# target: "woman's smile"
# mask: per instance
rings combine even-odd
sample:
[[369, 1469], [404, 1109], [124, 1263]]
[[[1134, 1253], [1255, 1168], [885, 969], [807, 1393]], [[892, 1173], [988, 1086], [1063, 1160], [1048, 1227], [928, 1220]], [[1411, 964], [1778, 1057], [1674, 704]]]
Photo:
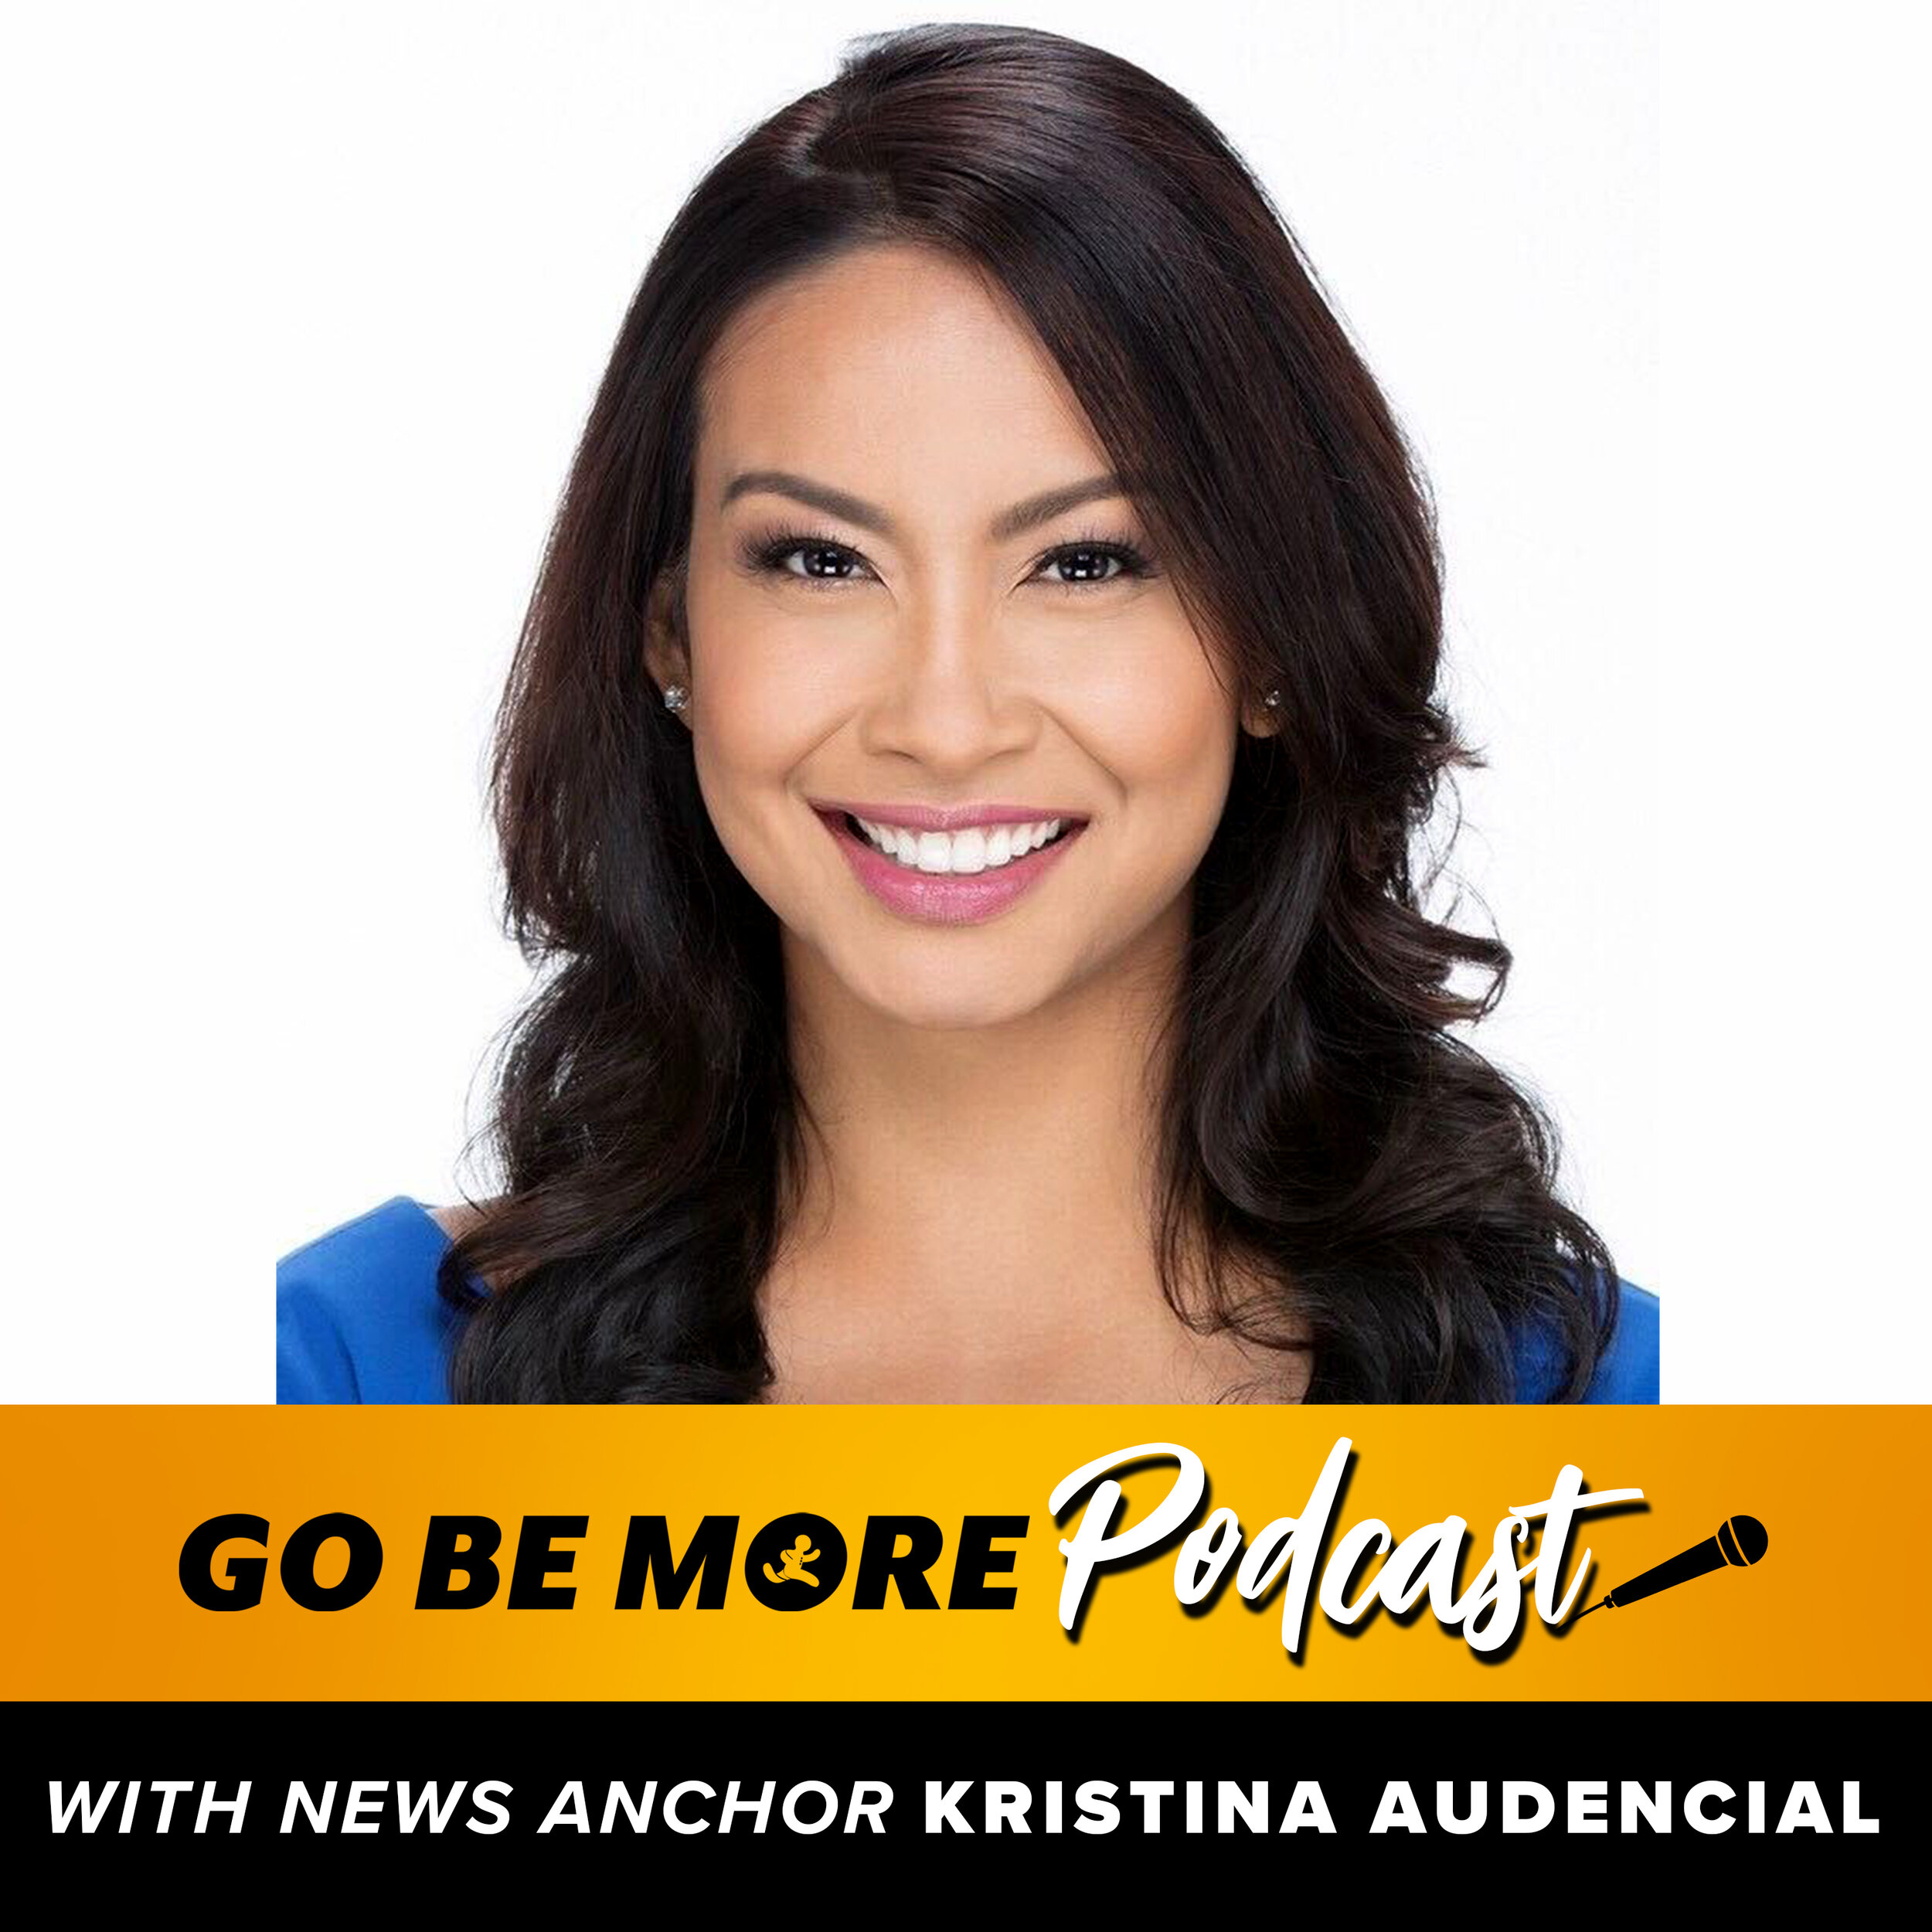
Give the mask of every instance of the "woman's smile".
[[1002, 913], [1041, 881], [1087, 826], [1086, 818], [1067, 811], [1004, 804], [947, 808], [908, 804], [855, 806], [814, 801], [812, 808], [845, 853], [859, 883], [892, 913], [933, 924], [978, 923]]

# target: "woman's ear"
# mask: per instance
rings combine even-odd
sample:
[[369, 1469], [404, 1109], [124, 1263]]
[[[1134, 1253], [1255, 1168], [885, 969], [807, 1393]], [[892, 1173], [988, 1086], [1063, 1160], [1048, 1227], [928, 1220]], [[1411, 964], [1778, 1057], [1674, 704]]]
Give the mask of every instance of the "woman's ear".
[[662, 699], [675, 691], [685, 693], [685, 703], [667, 706], [679, 715], [686, 715], [692, 679], [688, 638], [685, 621], [682, 571], [679, 565], [662, 570], [651, 588], [647, 604], [644, 653], [646, 667]]
[[1271, 692], [1274, 702], [1271, 706], [1265, 696], [1253, 692], [1244, 698], [1240, 709], [1241, 728], [1250, 735], [1259, 738], [1272, 737], [1279, 733], [1281, 695], [1277, 688]]

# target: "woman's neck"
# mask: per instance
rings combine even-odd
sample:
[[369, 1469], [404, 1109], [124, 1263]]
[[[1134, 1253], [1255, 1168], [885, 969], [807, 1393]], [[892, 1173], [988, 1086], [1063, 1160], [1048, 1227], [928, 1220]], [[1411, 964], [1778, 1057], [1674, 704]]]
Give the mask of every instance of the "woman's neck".
[[1149, 930], [1130, 958], [1067, 989], [1033, 1012], [994, 1026], [947, 1029], [908, 1025], [864, 1004], [818, 957], [787, 944], [788, 1026], [794, 1078], [823, 1138], [808, 1135], [800, 1233], [828, 1234], [937, 1271], [934, 1286], [963, 1253], [1017, 1264], [1056, 1243], [1072, 1224], [1146, 1243], [1153, 1131], [1163, 1070], [1154, 1063], [1181, 979], [1185, 906], [1167, 931]]

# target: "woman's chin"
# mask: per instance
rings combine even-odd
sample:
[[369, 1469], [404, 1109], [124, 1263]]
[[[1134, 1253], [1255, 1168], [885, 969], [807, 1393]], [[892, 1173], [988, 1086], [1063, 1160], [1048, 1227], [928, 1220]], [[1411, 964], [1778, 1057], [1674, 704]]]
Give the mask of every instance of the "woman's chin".
[[888, 985], [855, 986], [852, 989], [866, 1005], [885, 1019], [909, 1026], [936, 1031], [959, 1031], [993, 1028], [1022, 1020], [1047, 1003], [1055, 988], [1046, 983], [1015, 985], [1009, 975], [999, 983], [977, 985], [971, 978], [941, 971], [928, 978], [920, 976], [899, 979]]

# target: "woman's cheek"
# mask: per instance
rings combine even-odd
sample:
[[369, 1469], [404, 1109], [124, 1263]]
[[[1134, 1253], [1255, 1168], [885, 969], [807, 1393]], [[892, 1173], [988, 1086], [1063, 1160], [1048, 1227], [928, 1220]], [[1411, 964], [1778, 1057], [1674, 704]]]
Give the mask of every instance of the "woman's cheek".
[[742, 873], [774, 909], [800, 889], [821, 833], [811, 811], [793, 789], [794, 776], [815, 747], [834, 733], [851, 708], [851, 695], [842, 689], [839, 655], [815, 649], [793, 627], [773, 622], [768, 614], [719, 612], [717, 627], [693, 639], [694, 754], [701, 793], [719, 840]]
[[1175, 844], [1204, 849], [1224, 806], [1232, 774], [1238, 727], [1236, 709], [1191, 630], [1155, 630], [1136, 640], [1140, 648], [1113, 651], [1107, 672], [1068, 703], [1064, 716], [1083, 720], [1079, 731], [1090, 757], [1107, 770], [1124, 807], [1162, 815]]

